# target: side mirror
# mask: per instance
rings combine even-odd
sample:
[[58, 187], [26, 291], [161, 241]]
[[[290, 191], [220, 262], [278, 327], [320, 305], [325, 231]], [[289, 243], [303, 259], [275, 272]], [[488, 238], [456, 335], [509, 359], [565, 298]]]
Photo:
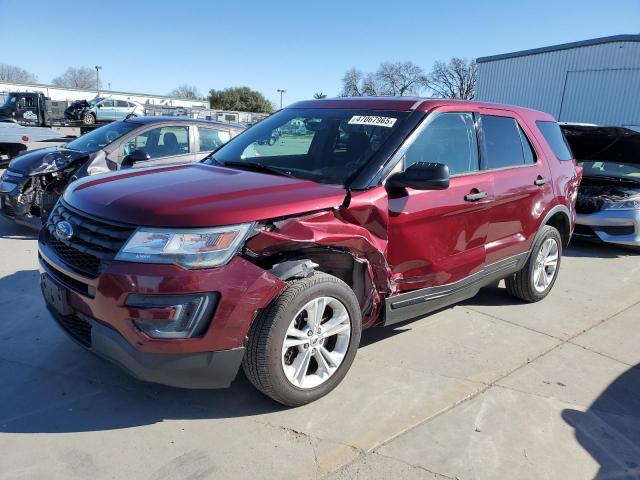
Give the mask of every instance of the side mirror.
[[101, 106], [103, 105], [99, 104], [95, 106], [99, 109], [103, 107]]
[[121, 169], [129, 168], [133, 166], [134, 163], [150, 160], [151, 156], [145, 151], [141, 149], [137, 149], [130, 153], [129, 155], [125, 156], [121, 164]]
[[389, 188], [410, 188], [418, 190], [441, 190], [449, 188], [449, 170], [447, 165], [439, 163], [433, 163], [419, 162], [410, 166], [403, 172], [394, 173], [387, 181], [385, 185]]

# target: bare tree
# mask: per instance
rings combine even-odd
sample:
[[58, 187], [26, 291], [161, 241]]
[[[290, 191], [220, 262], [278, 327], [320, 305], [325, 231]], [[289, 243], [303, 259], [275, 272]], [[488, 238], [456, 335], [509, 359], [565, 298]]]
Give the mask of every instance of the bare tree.
[[427, 77], [422, 68], [412, 62], [384, 62], [379, 67], [375, 74], [379, 87], [379, 93], [383, 95], [404, 96], [418, 94], [423, 90], [427, 83]]
[[204, 97], [202, 95], [196, 87], [191, 85], [183, 84], [175, 89], [169, 93], [169, 96], [180, 98], [189, 99], [200, 99]]
[[37, 82], [37, 76], [20, 67], [8, 64], [0, 63], [0, 81], [10, 82], [25, 83], [33, 83]]
[[323, 99], [327, 98], [327, 95], [323, 92], [316, 92], [313, 96], [314, 99]]
[[74, 67], [70, 67], [63, 73], [52, 80], [52, 84], [56, 86], [71, 88], [88, 89], [96, 88], [96, 72], [93, 68], [83, 67], [76, 68]]
[[475, 60], [469, 60], [455, 57], [450, 60], [448, 64], [440, 61], [435, 62], [431, 72], [428, 77], [427, 85], [434, 95], [443, 98], [457, 98], [470, 100], [474, 98], [474, 91], [477, 78], [477, 65]]
[[382, 95], [381, 91], [381, 87], [379, 81], [377, 77], [374, 73], [368, 73], [364, 75], [362, 80], [361, 85], [362, 96], [375, 96]]
[[352, 68], [346, 71], [342, 79], [342, 90], [340, 96], [346, 97], [353, 96], [362, 96], [361, 87], [363, 73], [355, 68]]
[[340, 96], [344, 97], [353, 96], [374, 96], [378, 95], [379, 86], [376, 76], [371, 73], [364, 73], [356, 68], [352, 68], [346, 71], [342, 79], [342, 89]]
[[341, 96], [375, 96], [386, 95], [403, 96], [417, 94], [424, 89], [427, 79], [425, 74], [421, 67], [411, 62], [383, 62], [375, 73], [365, 73], [354, 68], [347, 70], [342, 79], [342, 89]]

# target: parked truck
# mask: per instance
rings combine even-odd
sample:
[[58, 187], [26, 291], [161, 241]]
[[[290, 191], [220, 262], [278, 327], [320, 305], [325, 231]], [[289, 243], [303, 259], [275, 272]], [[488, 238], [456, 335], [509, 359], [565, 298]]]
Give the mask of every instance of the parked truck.
[[48, 127], [30, 126], [25, 126], [15, 122], [4, 122], [0, 121], [0, 168], [6, 167], [12, 158], [27, 150], [27, 142], [46, 142], [65, 141], [60, 133]]

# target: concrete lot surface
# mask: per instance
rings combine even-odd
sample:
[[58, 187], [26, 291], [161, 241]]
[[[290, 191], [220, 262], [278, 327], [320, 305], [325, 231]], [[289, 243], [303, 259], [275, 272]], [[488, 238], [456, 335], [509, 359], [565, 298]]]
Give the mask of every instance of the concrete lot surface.
[[75, 345], [61, 333], [46, 312], [39, 292], [35, 235], [2, 219], [0, 228], [0, 479], [168, 479], [243, 478], [492, 479], [533, 479], [640, 478], [640, 293], [640, 254], [604, 246], [575, 245], [566, 252], [555, 289], [545, 301], [529, 306], [510, 299], [502, 286], [483, 290], [478, 297], [413, 323], [366, 332], [351, 372], [333, 393], [308, 407], [286, 409], [257, 393], [241, 375], [229, 389], [217, 391], [187, 391], [138, 382]]

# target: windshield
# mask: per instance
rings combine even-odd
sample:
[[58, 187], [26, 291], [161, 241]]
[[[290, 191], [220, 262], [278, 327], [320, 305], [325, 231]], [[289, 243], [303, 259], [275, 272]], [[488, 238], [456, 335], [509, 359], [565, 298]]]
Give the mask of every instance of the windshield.
[[113, 142], [127, 133], [139, 127], [139, 124], [133, 122], [122, 121], [111, 123], [96, 129], [80, 137], [66, 145], [67, 148], [78, 151], [85, 152], [93, 152], [101, 149]]
[[623, 163], [611, 161], [582, 161], [577, 163], [583, 167], [583, 176], [594, 177], [601, 176], [608, 177], [612, 177], [638, 182], [640, 183], [640, 163]]
[[15, 103], [16, 99], [16, 95], [14, 94], [7, 94], [9, 95], [5, 96], [2, 106], [4, 107], [8, 107]]
[[96, 97], [88, 101], [89, 105], [93, 106], [94, 105], [104, 99], [101, 97]]
[[285, 109], [269, 117], [242, 133], [217, 151], [203, 163], [225, 164], [234, 168], [253, 167], [328, 184], [345, 185], [377, 152], [393, 132], [402, 124], [408, 113], [399, 111], [379, 111], [344, 109]]

